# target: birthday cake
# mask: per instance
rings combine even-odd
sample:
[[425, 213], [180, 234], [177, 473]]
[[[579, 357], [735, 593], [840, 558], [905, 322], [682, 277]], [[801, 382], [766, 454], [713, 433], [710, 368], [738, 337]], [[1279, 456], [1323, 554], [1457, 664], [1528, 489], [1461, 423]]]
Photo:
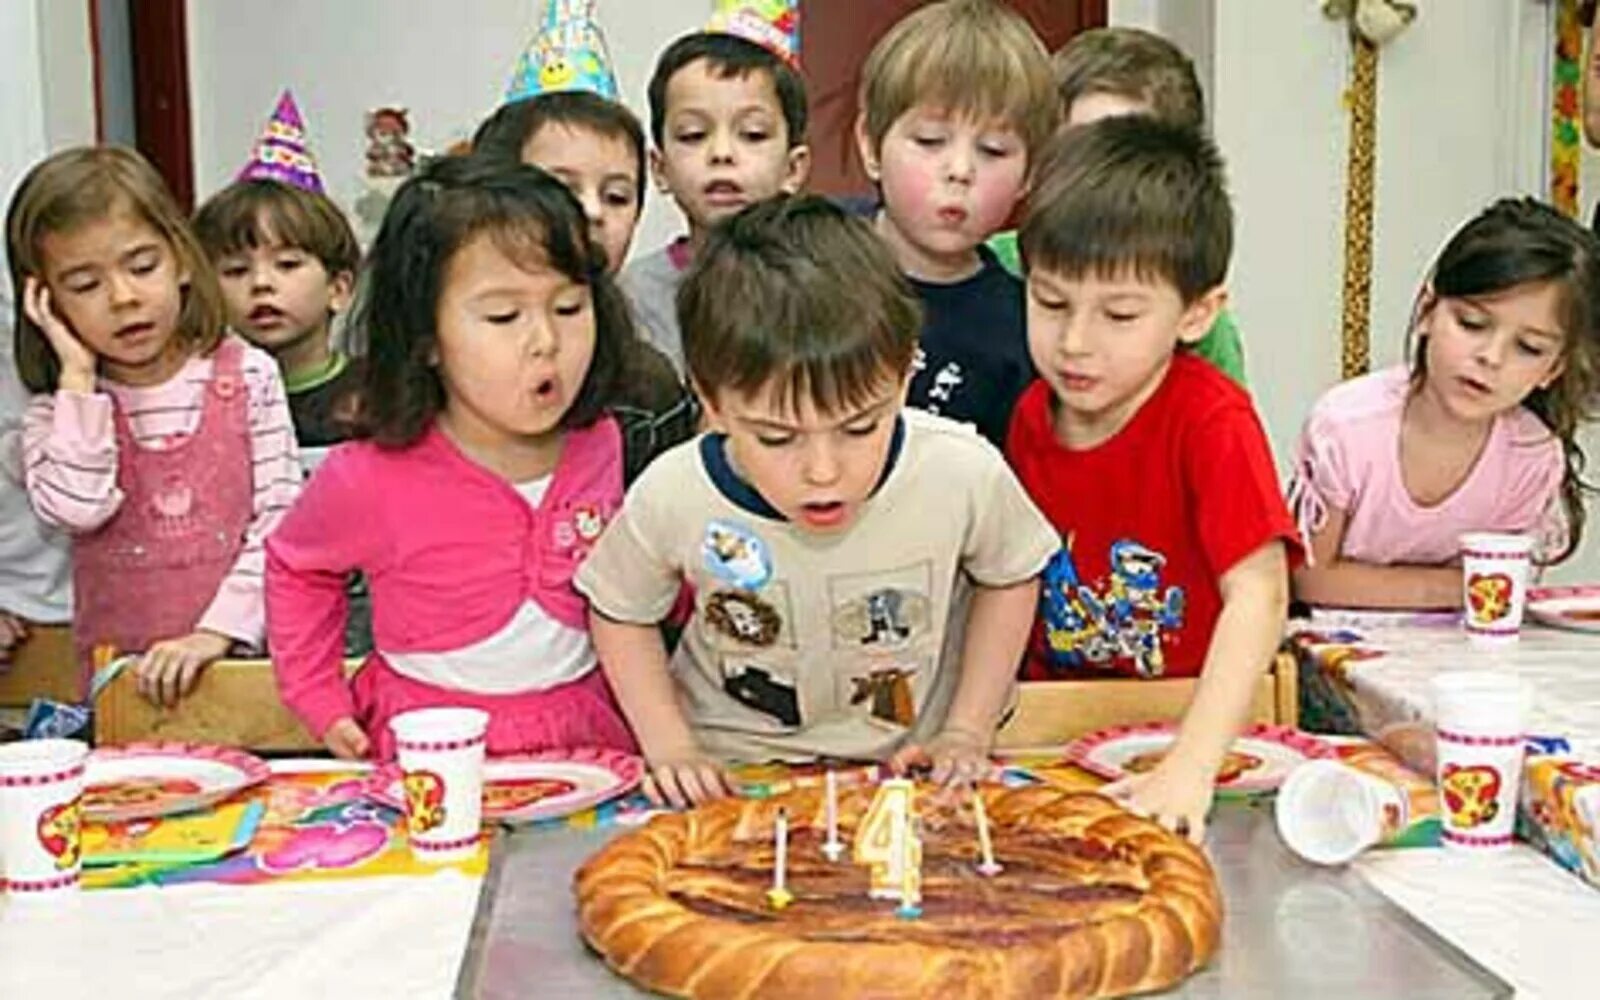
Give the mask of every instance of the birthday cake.
[[[829, 861], [824, 843], [853, 844], [863, 823], [872, 824], [872, 788], [838, 791], [830, 839], [824, 791], [809, 787], [762, 800], [722, 800], [685, 813], [658, 816], [643, 828], [618, 837], [586, 862], [574, 877], [582, 936], [616, 972], [651, 990], [680, 997], [883, 997], [1084, 998], [1127, 995], [1167, 988], [1203, 966], [1218, 946], [1223, 908], [1214, 873], [1201, 851], [1152, 822], [1132, 815], [1101, 795], [1039, 786], [1014, 789], [986, 785], [980, 789], [984, 818], [973, 795], [953, 797], [922, 785], [915, 790], [915, 881], [905, 881], [917, 907], [873, 897], [882, 873], [851, 861], [861, 849]], [[980, 821], [994, 865], [980, 874]], [[774, 903], [774, 879], [785, 900]]]

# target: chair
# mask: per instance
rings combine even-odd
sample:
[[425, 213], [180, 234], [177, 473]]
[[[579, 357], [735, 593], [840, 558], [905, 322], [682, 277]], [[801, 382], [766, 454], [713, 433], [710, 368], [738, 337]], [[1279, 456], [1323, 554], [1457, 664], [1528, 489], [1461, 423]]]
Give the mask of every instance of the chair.
[[[1016, 709], [997, 734], [996, 749], [1013, 750], [1064, 744], [1080, 736], [1109, 726], [1180, 719], [1191, 702], [1198, 680], [1186, 678], [1148, 680], [1121, 679], [1021, 682]], [[1250, 708], [1249, 722], [1294, 726], [1298, 718], [1298, 678], [1296, 661], [1291, 653], [1281, 652], [1275, 656], [1271, 670], [1259, 679]]]
[[0, 709], [27, 709], [34, 698], [44, 698], [65, 703], [75, 703], [83, 700], [82, 675], [76, 659], [70, 625], [31, 625], [28, 639], [14, 650], [9, 667], [0, 667]]
[[[323, 745], [280, 700], [271, 661], [264, 659], [223, 659], [204, 669], [192, 692], [171, 709], [153, 704], [137, 691], [136, 678], [126, 669], [101, 691], [94, 708], [95, 742], [105, 746], [140, 741], [173, 741], [218, 744], [271, 753], [285, 754], [323, 751]], [[346, 661], [346, 677], [359, 668], [360, 660]]]

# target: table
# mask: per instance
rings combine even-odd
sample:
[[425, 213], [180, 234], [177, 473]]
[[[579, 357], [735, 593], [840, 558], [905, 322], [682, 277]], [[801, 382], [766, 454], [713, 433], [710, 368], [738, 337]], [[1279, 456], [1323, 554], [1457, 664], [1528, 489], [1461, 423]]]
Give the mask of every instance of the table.
[[[1297, 862], [1279, 843], [1266, 802], [1233, 802], [1220, 805], [1207, 840], [1227, 906], [1222, 950], [1212, 964], [1169, 995], [1186, 998], [1331, 998], [1468, 1000], [1512, 996], [1511, 987], [1371, 888], [1355, 871], [1316, 869]], [[595, 998], [637, 997], [645, 995], [612, 973], [580, 942], [570, 886], [572, 873], [580, 863], [618, 830], [522, 829], [504, 835], [499, 842], [457, 986], [457, 994], [493, 1000], [534, 995]]]

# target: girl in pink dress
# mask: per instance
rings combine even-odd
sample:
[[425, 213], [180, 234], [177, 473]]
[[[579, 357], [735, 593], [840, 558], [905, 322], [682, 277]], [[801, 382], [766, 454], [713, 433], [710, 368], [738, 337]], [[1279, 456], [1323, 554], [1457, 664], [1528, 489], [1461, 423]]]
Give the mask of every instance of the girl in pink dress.
[[[611, 410], [641, 376], [630, 360], [638, 343], [601, 251], [587, 239], [583, 210], [560, 182], [534, 167], [450, 157], [427, 166], [398, 190], [370, 253], [367, 296], [356, 322], [371, 333], [366, 412], [370, 438], [335, 447], [268, 545], [267, 596], [270, 641], [283, 699], [337, 756], [393, 756], [389, 719], [411, 708], [445, 705], [479, 707], [489, 712], [488, 750], [496, 754], [575, 746], [635, 747], [598, 664], [587, 628], [586, 604], [571, 584], [575, 570], [620, 504], [624, 483], [623, 434]], [[345, 579], [356, 568], [370, 580], [375, 650], [350, 683], [340, 671]]]
[[1584, 521], [1578, 427], [1589, 415], [1600, 380], [1600, 244], [1588, 230], [1532, 198], [1499, 201], [1461, 228], [1444, 247], [1415, 309], [1415, 344], [1411, 367], [1397, 366], [1338, 385], [1317, 401], [1300, 440], [1290, 492], [1311, 556], [1294, 578], [1295, 596], [1308, 604], [1376, 608], [1454, 609], [1463, 604], [1458, 537], [1468, 531], [1527, 533], [1536, 536], [1536, 558], [1545, 563], [1561, 561], [1577, 549]]
[[300, 474], [284, 389], [273, 358], [225, 332], [222, 296], [204, 255], [156, 171], [132, 150], [104, 147], [68, 150], [43, 161], [25, 177], [7, 213], [7, 247], [14, 286], [21, 291], [14, 340], [19, 373], [33, 397], [24, 420], [24, 479], [39, 517], [73, 534], [74, 639], [86, 674], [96, 645], [144, 653], [135, 667], [140, 690], [169, 705], [190, 689], [202, 668], [236, 645], [259, 647], [264, 629], [262, 541], [299, 492]]

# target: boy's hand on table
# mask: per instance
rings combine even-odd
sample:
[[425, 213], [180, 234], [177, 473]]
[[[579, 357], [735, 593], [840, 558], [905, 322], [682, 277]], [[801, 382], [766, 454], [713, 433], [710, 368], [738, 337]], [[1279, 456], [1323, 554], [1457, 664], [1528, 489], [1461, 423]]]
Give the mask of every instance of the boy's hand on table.
[[992, 768], [987, 741], [967, 731], [947, 728], [923, 744], [911, 744], [903, 747], [889, 760], [889, 767], [895, 774], [903, 774], [914, 769], [929, 769], [929, 781], [946, 786], [966, 786], [981, 780], [988, 775]]
[[1198, 844], [1202, 842], [1214, 791], [1213, 770], [1203, 769], [1170, 753], [1150, 772], [1126, 777], [1102, 788], [1101, 792], [1117, 801], [1131, 812], [1150, 819]]
[[643, 789], [652, 803], [681, 809], [697, 805], [733, 794], [732, 785], [721, 763], [693, 747], [645, 755], [649, 769], [643, 781]]
[[138, 691], [152, 702], [167, 707], [174, 706], [191, 691], [201, 671], [209, 664], [225, 655], [232, 644], [231, 639], [218, 633], [201, 630], [185, 636], [153, 643], [134, 668]]

